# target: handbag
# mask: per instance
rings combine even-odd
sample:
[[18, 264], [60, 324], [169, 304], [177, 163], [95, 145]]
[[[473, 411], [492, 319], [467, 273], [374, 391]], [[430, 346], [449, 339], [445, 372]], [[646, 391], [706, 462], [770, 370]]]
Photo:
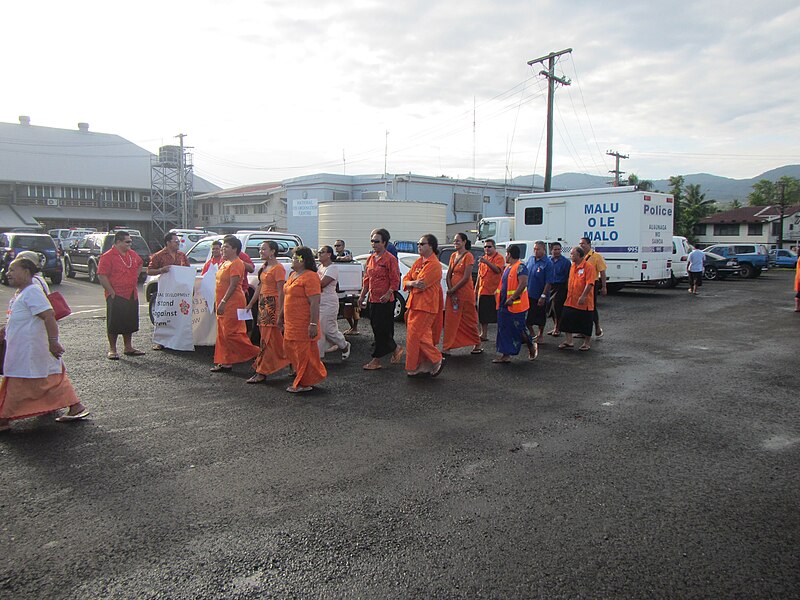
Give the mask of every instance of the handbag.
[[59, 291], [49, 293], [47, 296], [53, 308], [55, 315], [57, 321], [71, 314], [71, 309], [66, 300]]
[[62, 294], [58, 291], [47, 294], [46, 290], [40, 280], [39, 282], [47, 297], [50, 302], [55, 314], [55, 319], [58, 321], [71, 314], [71, 309]]

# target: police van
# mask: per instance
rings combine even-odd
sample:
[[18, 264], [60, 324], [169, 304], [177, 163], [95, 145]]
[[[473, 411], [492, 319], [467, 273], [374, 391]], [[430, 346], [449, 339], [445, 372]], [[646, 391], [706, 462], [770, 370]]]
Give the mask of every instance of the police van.
[[602, 254], [607, 264], [607, 280], [610, 289], [619, 289], [626, 283], [655, 283], [672, 280], [674, 198], [667, 194], [639, 190], [633, 186], [524, 194], [515, 200], [514, 239], [563, 241], [568, 246], [576, 245], [583, 236], [591, 241], [593, 249]]

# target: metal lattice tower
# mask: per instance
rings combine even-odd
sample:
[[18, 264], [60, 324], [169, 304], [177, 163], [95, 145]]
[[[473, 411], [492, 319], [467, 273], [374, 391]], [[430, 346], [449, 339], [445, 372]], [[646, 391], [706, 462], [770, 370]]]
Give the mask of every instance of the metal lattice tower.
[[161, 146], [158, 156], [151, 157], [151, 211], [152, 233], [153, 237], [161, 237], [174, 228], [189, 228], [194, 216], [193, 181], [192, 155], [184, 150], [183, 143], [184, 134], [180, 134], [181, 145]]

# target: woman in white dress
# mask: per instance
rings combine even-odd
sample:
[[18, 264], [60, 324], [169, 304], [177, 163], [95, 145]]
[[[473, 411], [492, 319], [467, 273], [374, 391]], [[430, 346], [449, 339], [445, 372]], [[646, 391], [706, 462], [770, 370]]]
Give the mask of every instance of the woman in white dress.
[[336, 290], [338, 278], [338, 266], [333, 262], [334, 252], [333, 247], [325, 245], [319, 248], [318, 255], [320, 266], [317, 271], [320, 278], [321, 291], [320, 302], [320, 337], [318, 344], [321, 359], [328, 351], [341, 350], [343, 361], [350, 356], [351, 346], [339, 330], [337, 320], [339, 308], [339, 300]]
[[0, 431], [9, 430], [11, 420], [41, 415], [68, 407], [68, 413], [55, 419], [60, 422], [79, 420], [88, 416], [89, 412], [78, 398], [67, 375], [61, 357], [65, 351], [59, 340], [58, 327], [52, 307], [42, 287], [34, 279], [39, 270], [39, 266], [27, 258], [16, 258], [9, 267], [8, 276], [9, 282], [18, 289], [9, 304], [7, 324], [0, 329], [0, 340], [6, 341], [6, 349], [3, 368], [4, 377], [0, 388]]

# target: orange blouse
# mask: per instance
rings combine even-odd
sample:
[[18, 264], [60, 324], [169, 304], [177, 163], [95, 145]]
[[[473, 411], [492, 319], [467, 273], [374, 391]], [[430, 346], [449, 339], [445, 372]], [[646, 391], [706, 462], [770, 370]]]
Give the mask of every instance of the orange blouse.
[[432, 255], [426, 259], [419, 258], [402, 280], [405, 288], [409, 282], [422, 279], [426, 285], [425, 289], [410, 288], [406, 308], [432, 313], [442, 310], [443, 305], [441, 284], [442, 266], [436, 255]]
[[309, 298], [313, 296], [319, 296], [321, 292], [320, 280], [317, 273], [306, 269], [302, 274], [292, 273], [285, 285], [284, 292], [284, 340], [309, 341], [308, 330], [311, 318]]
[[[473, 267], [475, 260], [474, 256], [470, 251], [466, 251], [461, 259], [455, 251], [450, 257], [448, 269], [448, 278], [452, 286], [456, 285], [464, 276], [465, 271], [469, 272], [471, 277]], [[463, 294], [467, 296], [472, 296], [473, 292], [470, 280], [455, 293], [460, 296]]]
[[478, 269], [478, 274], [477, 295], [494, 295], [496, 289], [500, 287], [501, 280], [505, 266], [505, 259], [498, 251], [491, 257], [485, 256], [490, 262], [500, 269], [499, 273], [494, 273], [485, 263], [481, 262]]
[[564, 305], [579, 310], [594, 311], [594, 294], [590, 291], [586, 297], [586, 302], [582, 305], [577, 303], [587, 284], [595, 284], [597, 277], [597, 272], [592, 264], [588, 262], [584, 259], [580, 264], [572, 264], [569, 277], [567, 297]]
[[[233, 261], [225, 261], [220, 265], [216, 275], [216, 281], [215, 296], [217, 304], [221, 302], [228, 290], [231, 278], [237, 276], [241, 278], [245, 277], [245, 270], [244, 263], [238, 258]], [[244, 306], [246, 299], [240, 285], [230, 297], [228, 302], [233, 306], [238, 305]]]

